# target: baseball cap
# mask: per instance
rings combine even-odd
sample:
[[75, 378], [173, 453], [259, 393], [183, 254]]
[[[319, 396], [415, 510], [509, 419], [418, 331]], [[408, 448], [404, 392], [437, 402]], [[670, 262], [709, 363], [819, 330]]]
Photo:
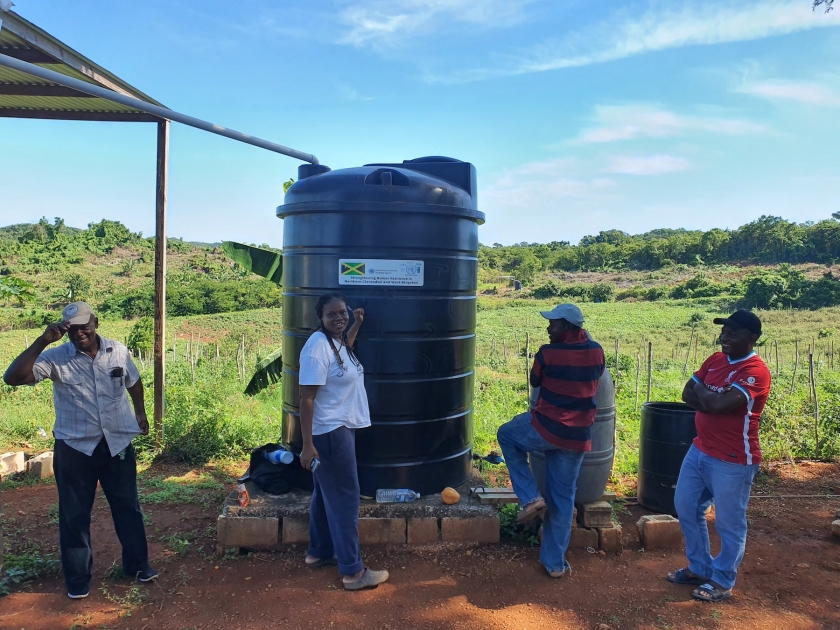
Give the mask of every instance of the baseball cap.
[[549, 311], [541, 311], [541, 315], [545, 318], [551, 320], [556, 320], [563, 319], [576, 326], [582, 327], [584, 322], [584, 318], [583, 314], [579, 308], [573, 304], [568, 303], [561, 304]]
[[69, 323], [71, 325], [82, 325], [87, 324], [90, 320], [91, 316], [95, 316], [93, 309], [85, 302], [80, 301], [69, 304], [62, 310], [62, 321]]
[[762, 325], [760, 320], [753, 312], [746, 310], [738, 310], [726, 318], [714, 318], [713, 323], [720, 325], [746, 329], [750, 332], [758, 336], [762, 335]]

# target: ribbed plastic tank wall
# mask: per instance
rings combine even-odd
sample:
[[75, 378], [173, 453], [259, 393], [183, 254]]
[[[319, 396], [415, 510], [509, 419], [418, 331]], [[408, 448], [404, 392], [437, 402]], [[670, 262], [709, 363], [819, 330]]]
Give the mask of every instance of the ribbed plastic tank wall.
[[[599, 380], [598, 389], [595, 397], [596, 409], [595, 423], [592, 428], [591, 451], [585, 453], [577, 482], [575, 499], [575, 503], [588, 503], [600, 500], [608, 483], [614, 460], [615, 445], [616, 412], [614, 383], [609, 370], [605, 370]], [[534, 452], [529, 455], [530, 466], [541, 493], [545, 496], [545, 458], [543, 452]], [[531, 407], [535, 406], [539, 388], [533, 388], [531, 400]]]
[[358, 468], [362, 495], [373, 496], [378, 488], [409, 488], [426, 495], [467, 481], [471, 471], [478, 237], [476, 228], [485, 221], [476, 204], [476, 173], [474, 165], [449, 158], [431, 157], [394, 164], [377, 164], [333, 171], [324, 166], [302, 165], [299, 170], [300, 179], [288, 191], [276, 215], [284, 219], [283, 316], [283, 441], [295, 450], [300, 450], [298, 363], [301, 348], [319, 324], [314, 308], [319, 296], [327, 292], [343, 292], [350, 308], [365, 308], [365, 320], [356, 343], [356, 353], [365, 368], [365, 385], [370, 405], [372, 426], [356, 433]]

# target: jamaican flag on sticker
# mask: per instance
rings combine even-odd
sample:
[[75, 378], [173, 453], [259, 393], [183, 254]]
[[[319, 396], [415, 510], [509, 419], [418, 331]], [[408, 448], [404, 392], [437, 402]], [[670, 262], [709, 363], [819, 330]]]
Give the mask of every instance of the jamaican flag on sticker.
[[343, 262], [341, 269], [341, 275], [346, 276], [365, 276], [365, 263], [361, 262]]

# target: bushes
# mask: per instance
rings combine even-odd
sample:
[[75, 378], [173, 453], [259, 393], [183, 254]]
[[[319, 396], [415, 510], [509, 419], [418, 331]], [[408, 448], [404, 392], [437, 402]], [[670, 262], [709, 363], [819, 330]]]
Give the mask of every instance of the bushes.
[[148, 353], [152, 351], [154, 339], [154, 322], [152, 318], [147, 316], [142, 318], [135, 323], [128, 336], [126, 342], [126, 347], [135, 352], [139, 352]]
[[786, 307], [812, 309], [840, 305], [840, 281], [829, 272], [825, 273], [818, 281], [807, 280], [801, 272], [794, 270], [788, 265], [782, 265], [778, 271], [764, 271], [750, 277], [746, 282], [746, 291], [741, 305], [747, 308], [756, 308], [769, 309]]
[[531, 296], [537, 299], [566, 298], [579, 301], [590, 302], [612, 302], [615, 297], [615, 289], [614, 285], [607, 283], [598, 283], [591, 285], [580, 284], [564, 285], [557, 281], [552, 280], [539, 287], [532, 292]]
[[[169, 315], [180, 316], [238, 311], [280, 306], [282, 302], [282, 289], [273, 283], [264, 279], [218, 282], [207, 279], [200, 279], [183, 286], [167, 285], [167, 306]], [[104, 313], [111, 314], [128, 319], [152, 315], [154, 290], [152, 284], [146, 284], [140, 288], [124, 293], [112, 295], [103, 302], [100, 309]]]

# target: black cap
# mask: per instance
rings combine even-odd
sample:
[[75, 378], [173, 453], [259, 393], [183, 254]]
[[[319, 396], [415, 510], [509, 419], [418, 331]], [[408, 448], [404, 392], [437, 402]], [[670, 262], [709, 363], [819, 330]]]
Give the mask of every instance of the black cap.
[[762, 325], [760, 320], [753, 312], [746, 310], [739, 310], [726, 318], [714, 318], [713, 323], [720, 325], [746, 329], [759, 337], [762, 333]]

